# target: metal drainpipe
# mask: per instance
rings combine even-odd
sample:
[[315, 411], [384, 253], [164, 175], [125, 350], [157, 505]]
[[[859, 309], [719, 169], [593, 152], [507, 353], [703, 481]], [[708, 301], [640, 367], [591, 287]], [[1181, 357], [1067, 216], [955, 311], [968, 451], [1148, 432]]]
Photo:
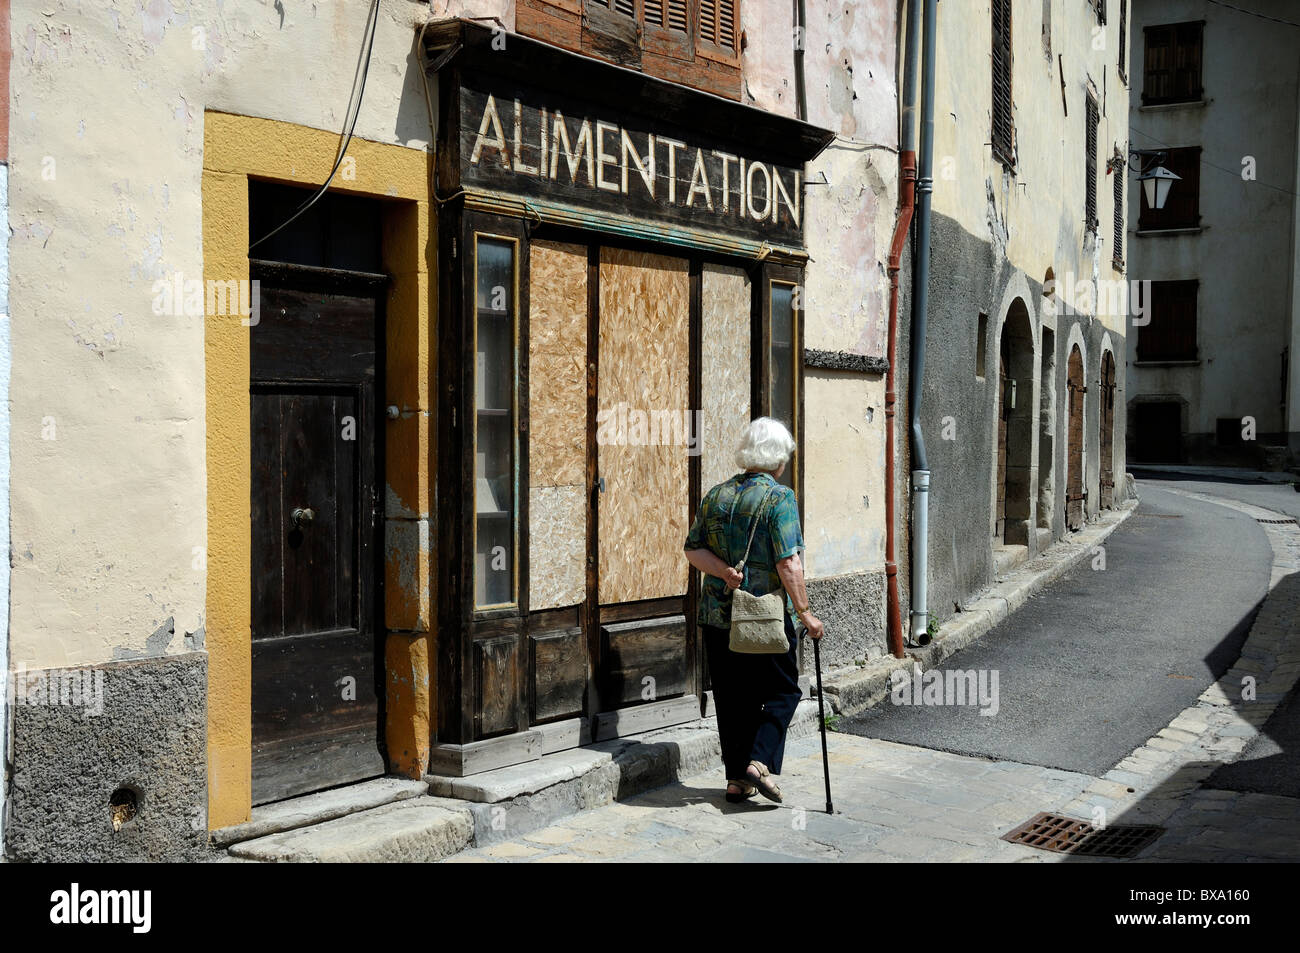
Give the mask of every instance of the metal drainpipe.
[[928, 509], [930, 478], [920, 418], [928, 308], [928, 293], [931, 247], [931, 199], [933, 188], [932, 164], [934, 123], [935, 51], [938, 0], [925, 0], [926, 6], [923, 30], [922, 108], [918, 165], [916, 228], [916, 256], [913, 274], [913, 311], [911, 328], [909, 394], [912, 452], [912, 523], [911, 636], [916, 645], [928, 644]]
[[890, 282], [885, 406], [886, 418], [886, 455], [885, 494], [886, 531], [885, 564], [887, 583], [887, 635], [889, 652], [896, 658], [905, 657], [901, 613], [901, 603], [897, 573], [896, 491], [897, 373], [897, 348], [899, 281], [902, 251], [914, 216], [916, 175], [915, 132], [917, 64], [920, 46], [920, 0], [910, 0], [908, 6], [900, 130], [900, 205], [887, 267]]
[[804, 55], [806, 44], [806, 0], [795, 0], [794, 14], [795, 18], [795, 41], [794, 56], [797, 114], [798, 118], [802, 121], [807, 121], [807, 103]]

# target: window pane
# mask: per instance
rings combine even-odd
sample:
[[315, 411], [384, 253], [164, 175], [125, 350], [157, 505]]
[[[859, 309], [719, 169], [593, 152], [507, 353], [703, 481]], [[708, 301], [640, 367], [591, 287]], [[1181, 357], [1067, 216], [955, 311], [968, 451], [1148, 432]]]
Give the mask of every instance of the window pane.
[[514, 245], [504, 241], [479, 238], [476, 247], [477, 254], [475, 406], [475, 508], [476, 518], [475, 577], [475, 602], [478, 607], [515, 603], [515, 369], [515, 314]]
[[[796, 333], [794, 303], [794, 286], [773, 283], [770, 290], [771, 334], [770, 367], [770, 415], [785, 424], [792, 434], [796, 434], [795, 405], [795, 357]], [[794, 487], [795, 461], [792, 457], [779, 482]]]

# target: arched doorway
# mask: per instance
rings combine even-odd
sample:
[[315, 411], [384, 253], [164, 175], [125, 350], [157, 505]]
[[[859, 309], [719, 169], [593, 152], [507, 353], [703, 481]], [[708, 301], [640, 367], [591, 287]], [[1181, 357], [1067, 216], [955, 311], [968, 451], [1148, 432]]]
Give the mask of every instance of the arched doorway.
[[999, 346], [998, 387], [996, 395], [996, 444], [995, 506], [992, 530], [995, 541], [1004, 545], [1028, 545], [1032, 510], [1031, 495], [1033, 491], [1032, 440], [1035, 420], [1034, 395], [1035, 362], [1033, 329], [1028, 311], [1023, 301], [1016, 299], [1009, 309], [1001, 331]]
[[1112, 353], [1108, 350], [1103, 354], [1101, 366], [1100, 397], [1099, 472], [1100, 507], [1108, 508], [1114, 505], [1114, 497], [1113, 448], [1114, 444], [1114, 407], [1116, 390], [1115, 375], [1115, 361]]
[[1066, 501], [1066, 520], [1068, 528], [1074, 531], [1083, 527], [1086, 495], [1083, 476], [1084, 420], [1084, 401], [1085, 391], [1083, 361], [1080, 349], [1076, 343], [1071, 350], [1067, 367], [1068, 409], [1067, 436], [1067, 467], [1068, 477]]

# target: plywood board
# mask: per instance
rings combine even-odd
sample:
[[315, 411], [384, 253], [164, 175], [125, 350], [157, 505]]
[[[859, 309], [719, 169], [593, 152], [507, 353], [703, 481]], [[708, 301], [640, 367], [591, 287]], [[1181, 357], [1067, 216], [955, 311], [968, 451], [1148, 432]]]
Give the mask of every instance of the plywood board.
[[689, 476], [686, 439], [689, 409], [689, 276], [687, 260], [607, 247], [601, 251], [597, 440], [599, 472], [606, 485], [599, 497], [599, 597], [601, 604], [677, 596], [686, 592], [688, 568], [681, 549], [688, 528]]
[[701, 421], [701, 487], [704, 492], [738, 472], [733, 456], [743, 430], [750, 419], [751, 378], [751, 283], [745, 272], [739, 269], [705, 265], [702, 276]]
[[530, 540], [529, 559], [529, 606], [532, 611], [576, 605], [585, 599], [585, 558], [587, 549], [586, 496], [582, 485], [557, 487], [530, 487], [529, 506]]
[[530, 246], [529, 385], [529, 465], [531, 486], [583, 485], [585, 481], [587, 410], [587, 251], [584, 246], [534, 241]]
[[530, 245], [529, 398], [529, 580], [531, 611], [577, 604], [585, 599], [585, 562], [587, 541], [585, 481], [587, 426], [587, 251], [586, 246], [537, 241]]

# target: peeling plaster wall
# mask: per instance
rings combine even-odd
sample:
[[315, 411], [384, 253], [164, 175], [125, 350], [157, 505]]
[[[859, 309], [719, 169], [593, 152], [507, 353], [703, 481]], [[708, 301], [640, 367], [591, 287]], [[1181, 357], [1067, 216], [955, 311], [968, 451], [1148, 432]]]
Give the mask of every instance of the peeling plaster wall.
[[[1099, 27], [1092, 4], [1055, 2], [1052, 6], [1050, 59], [1042, 39], [1043, 4], [1038, 0], [1015, 0], [1012, 13], [1013, 71], [1012, 88], [1017, 160], [1014, 174], [1008, 174], [991, 151], [991, 17], [987, 4], [940, 4], [938, 16], [933, 209], [995, 249], [995, 264], [1004, 260], [1041, 284], [1050, 266], [1062, 287], [1070, 274], [1082, 282], [1122, 280], [1127, 276], [1111, 267], [1113, 224], [1112, 180], [1104, 168], [1115, 147], [1128, 143], [1129, 88], [1118, 76], [1118, 9], [1110, 9], [1105, 27]], [[1085, 233], [1085, 100], [1089, 80], [1095, 89], [1099, 106], [1097, 203], [1098, 225], [1095, 239]], [[1098, 317], [1109, 328], [1124, 333], [1124, 320], [1112, 307], [1095, 307], [1080, 293], [1076, 310]]]
[[8, 216], [9, 170], [7, 162], [0, 162], [0, 249], [0, 558], [0, 674], [0, 852], [3, 852], [4, 836], [5, 801], [8, 785], [8, 722], [9, 673], [8, 669], [9, 647], [10, 539], [10, 416], [11, 342], [9, 308]]
[[[12, 662], [34, 667], [95, 663], [125, 653], [160, 651], [145, 642], [169, 617], [181, 633], [203, 627], [206, 535], [203, 318], [153, 313], [152, 283], [163, 277], [203, 278], [200, 183], [205, 109], [266, 116], [337, 132], [342, 127], [367, 10], [365, 3], [271, 4], [198, 0], [189, 4], [52, 0], [14, 4], [12, 98], [14, 188], [11, 195], [14, 349]], [[429, 5], [418, 0], [383, 2], [357, 136], [423, 148], [429, 138], [426, 108], [413, 53], [413, 26], [428, 17]], [[474, 10], [513, 20], [511, 4], [479, 2]], [[181, 638], [160, 650], [181, 651]]]
[[[17, 4], [12, 18], [16, 186], [12, 198], [14, 285], [13, 661], [33, 667], [96, 663], [127, 654], [181, 651], [184, 639], [147, 641], [172, 618], [177, 633], [196, 633], [204, 624], [206, 530], [203, 332], [201, 317], [153, 314], [153, 281], [174, 276], [202, 278], [200, 183], [205, 109], [260, 116], [337, 132], [343, 122], [367, 6], [364, 2], [295, 4], [115, 0], [101, 3], [51, 0]], [[807, 347], [883, 355], [886, 296], [883, 263], [897, 198], [896, 23], [893, 3], [809, 4], [807, 71], [810, 121], [834, 129], [840, 137], [809, 172], [820, 184], [806, 189], [806, 227], [811, 257], [805, 293]], [[431, 14], [494, 17], [514, 28], [513, 0], [384, 0], [357, 136], [421, 149], [430, 138], [414, 51], [411, 28]], [[834, 573], [880, 566], [881, 508], [851, 502], [881, 499], [883, 465], [860, 461], [813, 476], [809, 489], [833, 473], [853, 488], [817, 503], [815, 519], [831, 525], [851, 519], [859, 544], [839, 540], [809, 551], [810, 562]], [[744, 3], [746, 101], [780, 113], [795, 113], [789, 3]], [[883, 380], [868, 373], [807, 402], [810, 472], [839, 457], [838, 447], [821, 443], [843, 406], [873, 405], [883, 426]]]
[[[809, 167], [805, 198], [805, 230], [809, 256], [803, 299], [805, 348], [884, 358], [887, 342], [888, 300], [887, 256], [898, 202], [897, 4], [883, 0], [841, 0], [831, 3], [808, 3], [804, 62], [808, 121], [836, 132], [836, 139]], [[805, 535], [810, 578], [882, 569], [884, 557], [884, 377], [878, 373], [835, 373], [809, 369], [805, 377]], [[745, 52], [745, 98], [751, 105], [792, 116], [797, 114], [791, 3], [749, 2], [741, 8], [748, 45]]]

